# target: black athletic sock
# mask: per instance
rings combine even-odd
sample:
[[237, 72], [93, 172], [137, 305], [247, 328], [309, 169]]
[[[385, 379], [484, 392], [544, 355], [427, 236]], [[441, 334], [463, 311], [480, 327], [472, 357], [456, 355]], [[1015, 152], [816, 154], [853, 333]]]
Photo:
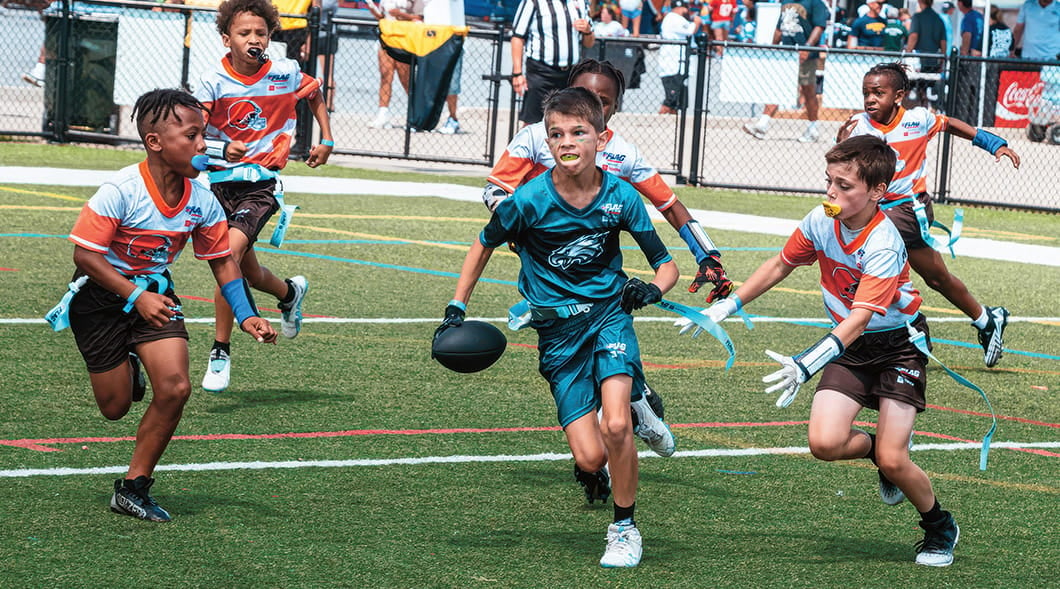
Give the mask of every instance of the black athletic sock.
[[635, 502], [628, 507], [619, 506], [616, 501], [613, 505], [614, 509], [614, 522], [617, 523], [627, 519], [635, 525], [634, 518]]
[[230, 343], [223, 343], [215, 340], [212, 347], [214, 349], [218, 349], [223, 351], [230, 356]]
[[947, 513], [940, 509], [941, 507], [936, 497], [936, 499], [933, 506], [928, 512], [920, 512], [922, 520], [927, 524], [934, 524], [944, 519]]
[[876, 459], [876, 435], [874, 434], [865, 432], [869, 436], [870, 440], [870, 448], [865, 458], [869, 459], [874, 465], [878, 466]]
[[294, 300], [296, 293], [293, 284], [290, 279], [284, 279], [287, 286], [287, 291], [284, 297], [279, 301], [285, 304], [290, 303]]

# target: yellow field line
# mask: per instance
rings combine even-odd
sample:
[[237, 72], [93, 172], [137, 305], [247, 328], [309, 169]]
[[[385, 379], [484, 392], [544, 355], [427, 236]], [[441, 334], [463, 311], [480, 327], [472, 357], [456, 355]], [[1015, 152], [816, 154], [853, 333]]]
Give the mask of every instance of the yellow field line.
[[47, 192], [36, 191], [0, 186], [0, 191], [22, 194], [42, 196], [77, 202], [86, 202], [87, 199], [66, 195]]
[[79, 207], [70, 207], [48, 206], [36, 206], [14, 205], [0, 205], [0, 209], [9, 210], [29, 210], [52, 211], [74, 212], [78, 212], [82, 209]]

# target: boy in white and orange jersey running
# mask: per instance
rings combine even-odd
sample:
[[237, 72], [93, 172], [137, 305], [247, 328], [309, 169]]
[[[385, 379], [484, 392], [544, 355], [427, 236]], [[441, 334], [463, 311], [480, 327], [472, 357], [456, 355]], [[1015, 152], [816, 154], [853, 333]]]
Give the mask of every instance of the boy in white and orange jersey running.
[[[895, 505], [907, 497], [920, 513], [925, 536], [917, 548], [916, 564], [945, 567], [951, 563], [960, 532], [950, 513], [942, 510], [926, 473], [911, 461], [908, 451], [916, 415], [925, 409], [927, 356], [909, 338], [913, 328], [927, 336], [927, 322], [919, 310], [922, 298], [910, 282], [906, 248], [897, 228], [878, 207], [894, 174], [896, 157], [893, 149], [876, 136], [857, 136], [836, 145], [826, 155], [827, 201], [804, 217], [780, 253], [760, 266], [730, 297], [710, 307], [705, 314], [718, 323], [782, 281], [797, 267], [819, 263], [823, 298], [834, 327], [822, 340], [792, 358], [767, 350], [767, 355], [781, 364], [781, 369], [763, 378], [767, 393], [781, 392], [776, 406], [788, 407], [802, 384], [821, 371], [811, 409], [808, 435], [810, 450], [816, 458], [827, 461], [867, 458], [877, 465], [880, 495], [885, 504]], [[854, 421], [863, 407], [879, 411], [876, 435], [854, 428]]]
[[863, 89], [865, 112], [854, 115], [840, 130], [837, 141], [856, 135], [873, 135], [886, 141], [897, 153], [898, 163], [895, 175], [881, 204], [881, 208], [900, 230], [909, 254], [910, 264], [930, 288], [939, 292], [971, 319], [978, 332], [978, 340], [984, 351], [984, 362], [989, 367], [995, 366], [1003, 354], [1003, 335], [1010, 313], [1003, 307], [987, 307], [979, 303], [963, 282], [949, 271], [941, 255], [928, 241], [927, 229], [934, 221], [932, 202], [926, 191], [926, 153], [928, 142], [942, 131], [970, 140], [1000, 161], [1001, 157], [1008, 157], [1015, 168], [1019, 168], [1020, 158], [1003, 139], [984, 130], [974, 128], [961, 120], [932, 112], [922, 107], [907, 109], [900, 106], [909, 86], [905, 65], [898, 63], [883, 63], [871, 68], [864, 78]]
[[188, 371], [188, 335], [169, 269], [191, 238], [196, 258], [207, 260], [223, 295], [235, 311], [241, 328], [260, 342], [274, 343], [277, 335], [266, 319], [259, 317], [237, 264], [231, 255], [224, 212], [208, 188], [193, 179], [199, 174], [191, 159], [205, 151], [203, 105], [183, 90], [154, 90], [138, 98], [132, 114], [147, 152], [146, 161], [123, 169], [101, 187], [83, 208], [68, 238], [76, 244], [74, 252], [76, 293], [69, 301], [69, 323], [87, 367], [97, 407], [106, 419], [117, 420], [128, 414], [132, 402], [142, 400], [147, 385], [139, 365], [146, 371], [153, 388], [152, 401], [141, 419], [127, 476], [116, 481], [110, 505], [112, 511], [150, 521], [170, 521], [170, 516], [150, 495], [153, 471], [174, 433], [192, 389]]
[[[227, 214], [232, 252], [251, 287], [278, 297], [283, 335], [288, 338], [297, 337], [301, 326], [303, 299], [308, 290], [308, 281], [301, 275], [283, 281], [258, 262], [253, 247], [261, 230], [282, 205], [282, 191], [276, 191], [279, 172], [287, 164], [296, 124], [296, 105], [300, 99], [307, 99], [320, 130], [322, 141], [311, 149], [306, 164], [312, 168], [326, 163], [334, 145], [326, 105], [320, 92], [321, 81], [302, 74], [297, 62], [283, 57], [270, 59], [266, 53], [271, 35], [279, 29], [280, 23], [276, 7], [267, 0], [227, 0], [218, 7], [217, 28], [225, 46], [231, 50], [220, 62], [219, 69], [203, 73], [194, 95], [209, 109], [207, 132], [212, 154], [210, 178], [212, 190]], [[228, 387], [230, 379], [230, 344], [233, 314], [225, 301], [215, 293], [215, 339], [202, 385], [205, 390], [219, 393]]]

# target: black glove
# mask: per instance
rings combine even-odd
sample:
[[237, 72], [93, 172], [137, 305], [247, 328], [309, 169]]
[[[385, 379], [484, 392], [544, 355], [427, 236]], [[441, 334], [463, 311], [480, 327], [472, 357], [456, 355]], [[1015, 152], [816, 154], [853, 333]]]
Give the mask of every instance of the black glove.
[[658, 286], [652, 283], [645, 283], [637, 278], [631, 278], [622, 286], [621, 293], [620, 304], [623, 311], [630, 314], [634, 310], [639, 309], [647, 305], [656, 303], [662, 300], [662, 293]]
[[443, 332], [452, 327], [460, 326], [463, 322], [465, 318], [465, 310], [455, 305], [449, 304], [445, 310], [445, 316], [442, 322], [436, 329], [433, 339], [437, 339]]
[[710, 256], [703, 261], [696, 276], [687, 290], [691, 293], [695, 293], [705, 284], [709, 282], [715, 285], [708, 295], [705, 300], [708, 304], [727, 297], [732, 291], [734, 287], [733, 283], [726, 275], [719, 256], [715, 254]]

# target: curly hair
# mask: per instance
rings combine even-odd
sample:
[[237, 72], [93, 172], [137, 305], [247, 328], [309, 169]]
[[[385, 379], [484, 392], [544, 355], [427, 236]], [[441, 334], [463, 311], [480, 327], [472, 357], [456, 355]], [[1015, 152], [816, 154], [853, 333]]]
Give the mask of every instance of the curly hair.
[[280, 29], [279, 10], [268, 0], [225, 0], [218, 8], [216, 23], [218, 32], [223, 35], [228, 35], [231, 24], [236, 15], [243, 12], [248, 12], [265, 20], [270, 35]]
[[594, 74], [603, 75], [612, 78], [616, 86], [616, 100], [620, 103], [626, 87], [626, 83], [623, 72], [608, 61], [600, 61], [586, 57], [576, 64], [572, 69], [568, 77], [568, 86], [573, 85], [575, 80], [580, 76], [584, 74]]

